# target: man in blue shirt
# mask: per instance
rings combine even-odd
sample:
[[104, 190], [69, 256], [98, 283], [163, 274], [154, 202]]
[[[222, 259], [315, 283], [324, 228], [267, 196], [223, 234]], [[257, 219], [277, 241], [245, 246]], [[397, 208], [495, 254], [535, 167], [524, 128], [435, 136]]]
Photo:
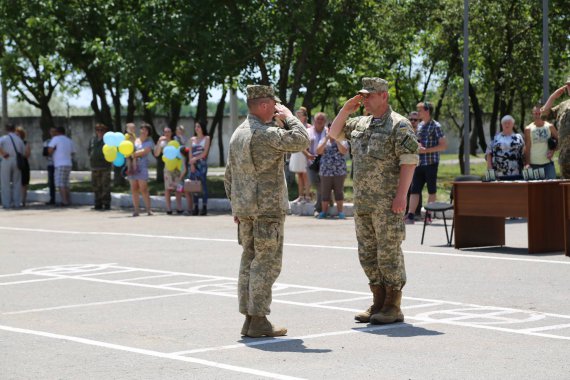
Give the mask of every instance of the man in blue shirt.
[[[419, 164], [416, 168], [413, 176], [409, 206], [409, 210], [415, 210], [418, 205], [421, 193], [425, 184], [427, 183], [428, 193], [428, 203], [435, 202], [436, 198], [437, 184], [437, 174], [439, 163], [439, 152], [444, 151], [447, 147], [447, 142], [440, 124], [431, 118], [434, 109], [432, 103], [426, 101], [418, 103], [417, 108], [421, 122], [416, 133], [419, 144], [420, 142], [419, 159]], [[414, 224], [414, 215], [411, 211], [406, 217], [405, 224]], [[431, 224], [431, 215], [428, 214], [427, 221]]]

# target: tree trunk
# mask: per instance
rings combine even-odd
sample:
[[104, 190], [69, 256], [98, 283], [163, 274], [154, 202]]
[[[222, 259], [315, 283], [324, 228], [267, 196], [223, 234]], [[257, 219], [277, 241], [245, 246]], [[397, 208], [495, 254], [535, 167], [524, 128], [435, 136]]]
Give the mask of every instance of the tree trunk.
[[48, 103], [49, 101], [42, 101], [40, 104], [41, 115], [40, 118], [40, 123], [44, 140], [50, 137], [49, 132], [51, 128], [55, 128], [55, 125], [52, 113]]
[[168, 125], [171, 129], [173, 133], [173, 137], [175, 134], [176, 128], [180, 119], [181, 108], [182, 106], [181, 102], [178, 100], [171, 100], [170, 103], [170, 109], [169, 116]]
[[129, 123], [134, 122], [134, 118], [136, 110], [136, 92], [135, 88], [131, 87], [128, 91], [127, 109], [126, 122]]
[[196, 111], [196, 115], [194, 116], [194, 120], [204, 124], [202, 125], [207, 125], [207, 102], [208, 98], [207, 87], [204, 85], [200, 85], [199, 90], [198, 102]]
[[217, 135], [219, 154], [219, 165], [223, 167], [225, 164], [224, 156], [223, 133], [223, 121], [225, 104], [225, 100], [227, 92], [227, 89], [224, 88], [222, 95], [218, 103], [214, 117], [210, 128], [209, 133], [211, 140], [217, 127]]
[[471, 154], [475, 154], [477, 149], [478, 144], [481, 148], [485, 153], [487, 145], [485, 139], [483, 127], [483, 122], [482, 115], [483, 113], [478, 100], [475, 89], [469, 81], [469, 93], [474, 115], [475, 123], [473, 130], [471, 131], [470, 144], [470, 150]]

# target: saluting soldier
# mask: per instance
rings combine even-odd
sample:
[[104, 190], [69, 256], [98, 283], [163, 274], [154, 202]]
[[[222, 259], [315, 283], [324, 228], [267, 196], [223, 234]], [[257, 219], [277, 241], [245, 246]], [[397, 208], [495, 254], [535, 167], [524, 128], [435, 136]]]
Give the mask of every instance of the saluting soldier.
[[552, 107], [555, 101], [564, 94], [570, 97], [570, 76], [568, 76], [564, 85], [553, 92], [545, 104], [541, 109], [541, 118], [544, 120], [556, 120], [556, 126], [558, 130], [559, 140], [558, 145], [560, 149], [559, 160], [559, 164], [561, 172], [561, 177], [565, 179], [570, 179], [570, 99], [565, 100], [554, 107]]
[[[249, 113], [246, 120], [236, 129], [231, 138], [225, 175], [225, 191], [231, 202], [233, 219], [238, 225], [238, 240], [243, 249], [239, 273], [238, 288], [239, 311], [246, 316], [241, 334], [248, 337], [281, 336], [287, 334], [287, 329], [274, 326], [266, 317], [270, 312], [272, 293], [271, 288], [280, 273], [282, 265], [283, 239], [285, 215], [289, 207], [285, 177], [283, 155], [288, 152], [296, 152], [306, 149], [309, 144], [308, 134], [302, 123], [285, 107], [275, 95], [272, 86], [252, 85], [247, 87], [247, 102]], [[274, 118], [278, 119], [283, 123], [275, 123]]]
[[[363, 89], [345, 103], [333, 122], [329, 134], [337, 140], [349, 139], [351, 143], [353, 158], [353, 176], [355, 223], [359, 260], [368, 279], [373, 296], [373, 304], [365, 311], [354, 316], [357, 321], [378, 324], [399, 322], [405, 319], [400, 307], [403, 287], [407, 281], [401, 244], [405, 236], [405, 227], [403, 217], [406, 206], [406, 197], [418, 160], [419, 145], [410, 123], [406, 118], [393, 111], [389, 105], [388, 82], [380, 77], [362, 78]], [[349, 118], [351, 114], [358, 110], [362, 103], [369, 116]]]

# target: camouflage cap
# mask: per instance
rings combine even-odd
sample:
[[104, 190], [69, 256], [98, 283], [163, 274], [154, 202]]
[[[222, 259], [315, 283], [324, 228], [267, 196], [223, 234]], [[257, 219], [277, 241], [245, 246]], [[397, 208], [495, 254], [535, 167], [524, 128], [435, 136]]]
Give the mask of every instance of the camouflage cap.
[[362, 82], [363, 88], [357, 92], [360, 93], [379, 93], [388, 91], [388, 82], [382, 78], [374, 77], [363, 77]]
[[267, 98], [266, 97], [274, 99], [277, 103], [281, 103], [281, 101], [275, 94], [274, 90], [271, 86], [259, 85], [248, 85], [246, 88], [247, 95], [247, 99]]

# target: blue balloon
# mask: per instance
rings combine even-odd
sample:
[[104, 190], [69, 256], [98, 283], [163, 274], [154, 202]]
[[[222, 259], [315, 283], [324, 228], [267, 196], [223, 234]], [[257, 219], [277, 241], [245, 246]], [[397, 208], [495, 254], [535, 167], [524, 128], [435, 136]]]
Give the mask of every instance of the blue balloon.
[[105, 133], [103, 139], [105, 144], [112, 146], [116, 146], [114, 144], [114, 133], [109, 131]]
[[117, 155], [113, 163], [116, 167], [121, 167], [124, 165], [125, 161], [125, 156], [119, 152], [117, 152]]
[[164, 148], [163, 155], [168, 159], [172, 160], [176, 158], [177, 156], [178, 150], [173, 146], [168, 146]]
[[125, 140], [125, 135], [123, 133], [119, 132], [115, 132], [114, 134], [117, 148], [119, 144], [124, 140]]

